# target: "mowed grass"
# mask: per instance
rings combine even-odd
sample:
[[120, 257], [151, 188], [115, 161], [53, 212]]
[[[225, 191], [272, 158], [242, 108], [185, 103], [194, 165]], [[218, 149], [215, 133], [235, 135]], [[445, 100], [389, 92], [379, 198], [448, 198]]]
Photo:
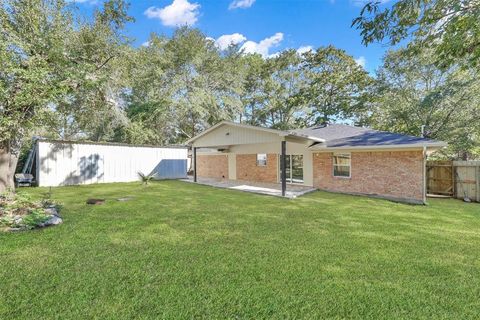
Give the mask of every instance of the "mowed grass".
[[[176, 181], [163, 181], [144, 187], [136, 183], [53, 188], [53, 198], [63, 203], [64, 225], [31, 232], [0, 234], [0, 319], [120, 319], [203, 318], [207, 319], [318, 318], [398, 318], [473, 319], [480, 317], [480, 205], [453, 200], [432, 199], [429, 206], [412, 206], [369, 198], [317, 192], [292, 200], [219, 189]], [[106, 205], [88, 206], [84, 201], [90, 197], [107, 198]], [[21, 189], [40, 198], [48, 189]], [[135, 198], [121, 203], [115, 199], [129, 196]]]

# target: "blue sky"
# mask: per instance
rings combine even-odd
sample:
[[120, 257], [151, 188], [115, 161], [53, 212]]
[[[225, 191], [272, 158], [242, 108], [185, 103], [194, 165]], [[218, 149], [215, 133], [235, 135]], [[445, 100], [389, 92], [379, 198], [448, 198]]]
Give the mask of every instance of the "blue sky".
[[[361, 44], [361, 39], [358, 31], [350, 27], [352, 21], [360, 12], [364, 0], [130, 0], [129, 14], [137, 21], [127, 26], [127, 33], [134, 38], [136, 45], [141, 45], [147, 41], [150, 33], [155, 32], [162, 34], [171, 35], [177, 26], [186, 24], [198, 28], [209, 37], [215, 39], [220, 47], [227, 45], [232, 42], [240, 44], [248, 52], [257, 52], [265, 56], [269, 56], [287, 48], [302, 49], [314, 48], [331, 44], [345, 50], [371, 73], [378, 67], [387, 48], [376, 43], [367, 47]], [[82, 13], [89, 14], [102, 0], [75, 0]]]

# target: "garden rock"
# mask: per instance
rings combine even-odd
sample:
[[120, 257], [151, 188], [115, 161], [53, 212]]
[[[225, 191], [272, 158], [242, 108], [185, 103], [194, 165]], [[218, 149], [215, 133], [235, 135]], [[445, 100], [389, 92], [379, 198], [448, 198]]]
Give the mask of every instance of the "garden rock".
[[56, 225], [63, 223], [63, 219], [55, 215], [53, 215], [46, 221], [41, 225], [45, 226]]
[[60, 217], [60, 216], [55, 206], [51, 206], [45, 209], [46, 213], [51, 214], [49, 215]]
[[51, 206], [44, 210], [50, 215], [50, 216], [48, 220], [38, 225], [40, 227], [45, 227], [53, 225], [57, 225], [63, 223], [63, 220], [59, 214], [56, 208], [57, 207]]
[[31, 200], [28, 196], [11, 193], [6, 196], [0, 196], [0, 231], [6, 232], [25, 231], [60, 224], [64, 221], [59, 214], [58, 207], [51, 201], [45, 200], [39, 201]]

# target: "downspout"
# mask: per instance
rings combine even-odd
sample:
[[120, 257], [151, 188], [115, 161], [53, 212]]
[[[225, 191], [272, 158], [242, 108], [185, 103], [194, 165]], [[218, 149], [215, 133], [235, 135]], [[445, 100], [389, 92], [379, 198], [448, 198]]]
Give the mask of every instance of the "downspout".
[[281, 181], [282, 197], [285, 197], [286, 193], [286, 140], [282, 140], [281, 143], [281, 156], [280, 160], [281, 170]]
[[[427, 148], [424, 144], [423, 149], [423, 204], [425, 205], [427, 204], [426, 195], [426, 187], [427, 189], [426, 182], [426, 164], [427, 152]], [[425, 138], [425, 129], [426, 125], [422, 125], [421, 128], [421, 134], [422, 138]]]
[[425, 146], [423, 146], [423, 184], [423, 204], [425, 205], [427, 204], [426, 191], [426, 165], [427, 151], [427, 147]]
[[193, 147], [193, 164], [194, 182], [197, 182], [197, 147]]

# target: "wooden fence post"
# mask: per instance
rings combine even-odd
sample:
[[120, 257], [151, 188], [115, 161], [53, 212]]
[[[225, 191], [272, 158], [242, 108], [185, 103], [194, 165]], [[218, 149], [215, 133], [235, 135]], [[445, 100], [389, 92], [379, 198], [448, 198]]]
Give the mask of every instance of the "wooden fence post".
[[456, 166], [455, 168], [454, 163], [452, 160], [452, 165], [451, 169], [453, 185], [452, 186], [452, 190], [453, 198], [457, 198], [457, 187], [456, 170]]
[[476, 168], [476, 179], [475, 177], [476, 183], [476, 199], [474, 199], [478, 202], [480, 202], [480, 165], [477, 165]]

